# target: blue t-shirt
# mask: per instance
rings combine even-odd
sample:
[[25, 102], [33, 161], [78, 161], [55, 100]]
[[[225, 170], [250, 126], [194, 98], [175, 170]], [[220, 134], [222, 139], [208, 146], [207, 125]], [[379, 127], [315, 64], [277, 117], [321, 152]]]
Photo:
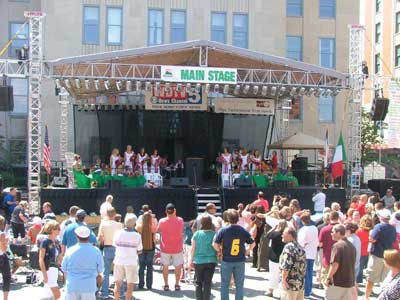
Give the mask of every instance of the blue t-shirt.
[[[69, 224], [66, 228], [63, 235], [62, 240], [62, 245], [65, 245], [67, 249], [68, 248], [74, 245], [79, 242], [78, 241], [75, 232], [75, 228], [82, 226], [86, 226], [90, 229], [87, 225], [83, 224], [84, 223], [74, 222], [76, 223]], [[89, 238], [89, 243], [92, 244], [96, 244], [96, 238], [92, 230], [90, 230], [91, 232]]]
[[223, 228], [216, 234], [215, 243], [222, 244], [222, 249], [223, 261], [228, 262], [245, 262], [245, 243], [252, 244], [254, 241], [248, 231], [239, 225], [230, 225]]
[[396, 229], [392, 225], [385, 223], [380, 223], [374, 226], [371, 234], [371, 238], [376, 241], [376, 242], [372, 244], [371, 250], [370, 253], [378, 257], [383, 258], [383, 254], [385, 250], [394, 248], [393, 247], [393, 245], [396, 239]]
[[4, 198], [3, 202], [3, 206], [7, 208], [8, 209], [8, 213], [11, 215], [13, 211], [17, 205], [16, 204], [12, 204], [12, 205], [7, 204], [7, 202], [14, 202], [15, 200], [14, 196], [10, 194], [7, 194]]
[[193, 261], [196, 264], [217, 263], [217, 254], [215, 250], [212, 245], [215, 234], [214, 230], [200, 230], [195, 232], [192, 239], [195, 243], [195, 251]]

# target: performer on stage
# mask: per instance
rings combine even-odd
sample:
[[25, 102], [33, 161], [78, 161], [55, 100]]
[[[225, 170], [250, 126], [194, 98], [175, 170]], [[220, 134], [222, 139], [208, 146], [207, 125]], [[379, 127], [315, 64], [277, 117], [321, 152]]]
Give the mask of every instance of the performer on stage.
[[242, 148], [240, 152], [240, 154], [238, 158], [239, 160], [239, 169], [241, 174], [243, 174], [248, 171], [249, 156], [246, 149], [244, 148]]
[[96, 164], [94, 165], [92, 170], [92, 174], [100, 174], [101, 176], [102, 172], [102, 166], [101, 159], [99, 158], [96, 159]]
[[74, 157], [74, 161], [72, 166], [74, 171], [79, 173], [83, 173], [83, 171], [85, 168], [82, 164], [81, 158], [80, 155], [76, 154]]
[[135, 154], [133, 150], [131, 145], [127, 145], [126, 150], [124, 154], [124, 163], [126, 170], [128, 173], [132, 173], [134, 168]]
[[229, 149], [225, 147], [223, 152], [220, 156], [219, 162], [222, 164], [221, 179], [223, 187], [226, 187], [231, 186], [231, 176], [233, 156], [232, 155], [229, 151]]
[[250, 168], [252, 172], [252, 174], [259, 173], [261, 169], [261, 165], [262, 161], [260, 152], [257, 148], [254, 152], [254, 154], [250, 156], [250, 162], [251, 167]]
[[110, 163], [109, 163], [111, 170], [111, 175], [116, 175], [117, 173], [117, 166], [118, 168], [120, 158], [119, 151], [117, 148], [114, 148], [112, 151], [110, 158]]
[[278, 169], [278, 155], [276, 151], [272, 151], [271, 164], [272, 169], [275, 171]]
[[148, 173], [147, 162], [149, 160], [149, 156], [148, 155], [145, 151], [145, 149], [146, 148], [142, 147], [136, 157], [136, 167], [140, 174], [141, 175], [145, 175], [143, 174]]
[[154, 149], [153, 153], [150, 158], [151, 164], [151, 171], [152, 173], [156, 173], [160, 174], [160, 170], [161, 158], [158, 153], [158, 150], [156, 149]]

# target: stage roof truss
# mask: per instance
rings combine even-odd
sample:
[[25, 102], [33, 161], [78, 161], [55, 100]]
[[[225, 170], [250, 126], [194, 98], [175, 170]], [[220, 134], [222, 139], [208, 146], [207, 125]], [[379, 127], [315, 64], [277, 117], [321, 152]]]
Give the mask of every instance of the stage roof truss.
[[27, 61], [16, 60], [8, 59], [0, 59], [0, 75], [4, 75], [10, 77], [27, 77], [28, 75], [27, 67], [28, 63]]

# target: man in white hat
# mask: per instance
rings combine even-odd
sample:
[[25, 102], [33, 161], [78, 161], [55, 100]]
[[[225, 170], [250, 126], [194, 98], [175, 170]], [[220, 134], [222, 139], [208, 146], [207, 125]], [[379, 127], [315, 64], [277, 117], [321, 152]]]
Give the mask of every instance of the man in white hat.
[[79, 242], [73, 246], [68, 248], [62, 262], [62, 270], [66, 278], [66, 300], [96, 300], [95, 294], [97, 290], [96, 279], [102, 276], [103, 268], [104, 270], [103, 258], [99, 249], [89, 243], [89, 239], [91, 232], [89, 228], [85, 226], [80, 226], [75, 229], [75, 233]]
[[391, 216], [391, 212], [387, 209], [383, 209], [376, 212], [379, 218], [380, 223], [376, 224], [370, 234], [370, 241], [372, 245], [371, 247], [367, 270], [367, 281], [365, 295], [365, 300], [369, 299], [374, 284], [383, 282], [386, 277], [389, 270], [384, 264], [383, 255], [385, 250], [392, 249], [396, 238], [396, 230], [389, 222]]

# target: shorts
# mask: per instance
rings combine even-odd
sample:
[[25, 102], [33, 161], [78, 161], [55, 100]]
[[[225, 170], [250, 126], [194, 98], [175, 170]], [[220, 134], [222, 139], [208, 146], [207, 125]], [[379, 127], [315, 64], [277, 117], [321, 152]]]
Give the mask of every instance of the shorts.
[[26, 235], [25, 228], [25, 227], [23, 223], [22, 224], [18, 223], [11, 222], [11, 224], [13, 235], [14, 238], [17, 239], [19, 234], [22, 237], [20, 238], [25, 238], [25, 233]]
[[304, 300], [304, 290], [294, 291], [281, 289], [280, 292], [280, 300]]
[[347, 300], [351, 299], [352, 295], [352, 289], [355, 287], [347, 288], [335, 286], [331, 285], [333, 286], [328, 286], [326, 290], [325, 300]]
[[378, 283], [383, 282], [387, 275], [389, 270], [388, 269], [385, 265], [383, 259], [373, 255], [370, 255], [367, 268], [366, 273], [367, 280], [373, 283]]
[[161, 252], [160, 259], [161, 266], [162, 265], [164, 266], [168, 266], [172, 265], [176, 267], [182, 265], [183, 265], [184, 261], [183, 254], [182, 252], [174, 254], [169, 254]]
[[72, 292], [68, 293], [67, 291], [65, 298], [65, 300], [96, 300], [95, 292], [85, 293]]
[[125, 279], [128, 284], [133, 283], [138, 283], [138, 266], [136, 265], [114, 265], [114, 280], [117, 281], [122, 281]]
[[52, 288], [58, 287], [58, 282], [57, 284], [58, 278], [58, 268], [54, 267], [50, 267], [47, 271], [48, 282], [45, 285], [45, 287]]

